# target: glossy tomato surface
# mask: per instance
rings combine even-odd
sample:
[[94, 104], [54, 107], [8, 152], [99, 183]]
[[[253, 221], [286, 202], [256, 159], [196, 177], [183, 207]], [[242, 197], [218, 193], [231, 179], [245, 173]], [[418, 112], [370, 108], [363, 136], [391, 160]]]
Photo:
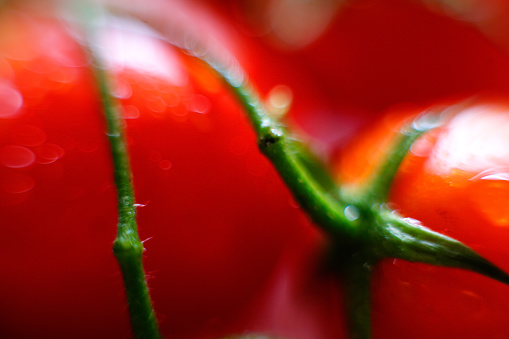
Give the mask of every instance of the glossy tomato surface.
[[[337, 337], [344, 334], [339, 298], [330, 302], [327, 295], [314, 292], [301, 298], [316, 307], [305, 325], [300, 325], [277, 313], [266, 316], [267, 309], [275, 309], [270, 299], [273, 282], [279, 278], [272, 272], [289, 260], [300, 277], [305, 274], [292, 253], [319, 253], [324, 241], [296, 205], [268, 162], [259, 154], [251, 128], [221, 80], [201, 63], [165, 42], [144, 25], [124, 18], [105, 18], [97, 28], [92, 47], [101, 56], [112, 92], [120, 104], [138, 205], [138, 225], [145, 248], [144, 261], [149, 286], [163, 334], [172, 338], [213, 338], [232, 333], [268, 332], [283, 335], [296, 334], [296, 338]], [[7, 6], [0, 11], [0, 72], [0, 217], [2, 221], [0, 243], [0, 262], [3, 272], [0, 281], [0, 337], [7, 338], [126, 338], [131, 336], [122, 278], [112, 253], [112, 244], [116, 234], [117, 202], [112, 163], [101, 103], [90, 57], [79, 42], [84, 40], [64, 22], [53, 17], [54, 13], [25, 8], [18, 4], [19, 8]], [[255, 298], [258, 306], [248, 311]]]
[[[292, 90], [294, 99], [290, 117], [294, 124], [306, 132], [319, 149], [327, 153], [333, 145], [340, 147], [363, 127], [369, 124], [392, 105], [403, 103], [429, 105], [438, 100], [460, 98], [481, 92], [494, 90], [505, 93], [509, 91], [509, 60], [506, 47], [495, 44], [485, 28], [504, 36], [509, 32], [506, 27], [507, 19], [507, 2], [498, 0], [464, 2], [454, 1], [363, 0], [345, 1], [316, 0], [312, 1], [275, 0], [205, 1], [211, 4], [238, 28], [250, 41], [249, 48], [259, 56], [249, 64], [250, 74], [264, 93], [269, 93], [275, 85], [284, 84]], [[448, 6], [463, 15], [470, 14], [471, 21], [443, 9]]]
[[[508, 151], [509, 103], [505, 100], [486, 98], [478, 98], [450, 106], [443, 113], [452, 115], [444, 126], [427, 133], [416, 142], [402, 164], [391, 187], [389, 202], [401, 215], [419, 220], [425, 226], [461, 241], [506, 271], [509, 271], [509, 251], [507, 245], [509, 241], [507, 200], [509, 196], [508, 175], [509, 162]], [[374, 270], [372, 284], [374, 338], [504, 338], [508, 336], [507, 323], [509, 316], [509, 286], [471, 272], [387, 259], [379, 264]], [[337, 170], [340, 176], [350, 182], [356, 182], [361, 178], [365, 178], [379, 161], [403, 122], [415, 116], [420, 110], [416, 107], [402, 107], [387, 114], [384, 119], [353, 143], [347, 156], [340, 161]], [[440, 110], [444, 107], [433, 107], [429, 110]]]

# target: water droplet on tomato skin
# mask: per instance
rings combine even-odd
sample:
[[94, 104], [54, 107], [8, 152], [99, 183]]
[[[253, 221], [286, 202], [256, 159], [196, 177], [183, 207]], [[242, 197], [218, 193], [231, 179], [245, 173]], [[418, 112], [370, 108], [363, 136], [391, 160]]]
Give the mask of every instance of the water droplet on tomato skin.
[[65, 150], [61, 147], [55, 144], [46, 143], [40, 146], [33, 151], [36, 155], [36, 162], [40, 164], [48, 164], [56, 162], [60, 158], [64, 156]]
[[290, 88], [285, 85], [276, 85], [269, 93], [266, 102], [266, 107], [270, 115], [276, 117], [283, 117], [289, 110], [293, 100], [293, 94]]
[[148, 110], [154, 113], [161, 113], [165, 112], [167, 108], [165, 103], [161, 97], [148, 97], [145, 105]]
[[140, 117], [140, 112], [138, 108], [136, 106], [132, 105], [126, 105], [122, 107], [122, 112], [121, 112], [123, 120], [124, 119], [136, 119]]
[[189, 111], [198, 113], [203, 114], [207, 114], [211, 109], [211, 100], [204, 96], [199, 94], [194, 94], [190, 102], [187, 106]]
[[463, 290], [460, 292], [462, 299], [461, 297], [462, 301], [463, 309], [468, 310], [472, 313], [477, 313], [482, 311], [483, 307], [483, 301], [481, 296], [470, 290]]
[[59, 67], [53, 72], [48, 75], [48, 79], [53, 81], [54, 82], [62, 84], [69, 84], [76, 80], [78, 76], [78, 72], [76, 68], [64, 67]]
[[7, 175], [2, 179], [1, 186], [3, 191], [8, 193], [17, 194], [24, 193], [30, 191], [35, 185], [35, 180], [31, 177], [25, 174], [19, 173], [12, 173]]
[[509, 173], [505, 172], [487, 172], [485, 171], [471, 179], [471, 184], [469, 188], [470, 196], [475, 208], [491, 223], [496, 226], [509, 227], [509, 211], [507, 207], [509, 204]]
[[22, 146], [14, 145], [7, 145], [0, 149], [0, 163], [7, 167], [14, 168], [20, 168], [27, 167], [34, 163], [36, 158], [35, 154], [30, 150]]
[[114, 83], [113, 85], [112, 94], [113, 96], [119, 99], [127, 99], [131, 97], [132, 95], [132, 89], [130, 85], [127, 81], [121, 79], [117, 79]]
[[298, 203], [294, 198], [290, 196], [288, 199], [288, 202], [291, 207], [296, 209], [300, 209], [300, 205]]
[[10, 85], [5, 83], [0, 83], [0, 118], [13, 118], [17, 116], [21, 112], [21, 108], [23, 104], [23, 98], [20, 92], [15, 89]]
[[161, 160], [159, 163], [159, 168], [163, 170], [168, 170], [172, 168], [172, 163], [168, 160]]

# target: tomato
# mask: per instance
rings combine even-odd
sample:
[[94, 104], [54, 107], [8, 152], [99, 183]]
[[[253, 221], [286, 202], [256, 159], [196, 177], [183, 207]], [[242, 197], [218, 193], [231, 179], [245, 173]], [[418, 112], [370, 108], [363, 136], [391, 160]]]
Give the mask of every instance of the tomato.
[[[285, 335], [290, 331], [277, 314], [267, 323], [256, 322], [257, 313], [250, 315], [249, 306], [268, 289], [274, 270], [291, 252], [319, 253], [325, 242], [296, 205], [268, 162], [258, 151], [255, 137], [236, 102], [218, 77], [200, 62], [175, 48], [141, 23], [123, 18], [108, 18], [101, 21], [92, 47], [101, 55], [113, 94], [119, 102], [133, 175], [140, 235], [145, 247], [144, 262], [151, 294], [163, 334], [175, 338], [210, 338], [228, 334], [261, 331]], [[49, 12], [18, 6], [3, 7], [0, 13], [0, 101], [0, 218], [2, 222], [0, 242], [0, 264], [3, 273], [0, 282], [0, 336], [7, 338], [125, 338], [131, 335], [122, 277], [112, 252], [112, 244], [116, 234], [117, 201], [110, 147], [104, 121], [102, 104], [90, 59], [75, 32]], [[336, 303], [323, 304], [312, 302], [323, 316], [327, 307], [335, 309], [334, 317], [321, 332], [336, 338], [344, 329]], [[318, 325], [305, 323], [307, 334], [301, 337], [313, 338]], [[299, 332], [300, 325], [296, 324], [290, 330]]]
[[[388, 201], [401, 215], [419, 220], [425, 226], [461, 241], [506, 271], [509, 271], [509, 251], [507, 245], [509, 241], [507, 203], [509, 188], [507, 181], [508, 156], [507, 152], [509, 116], [509, 103], [506, 99], [481, 97], [454, 105], [427, 108], [432, 111], [439, 111], [447, 107], [443, 113], [451, 115], [445, 125], [422, 136], [413, 146], [401, 165], [392, 184]], [[509, 316], [509, 287], [471, 272], [412, 263], [401, 260], [386, 259], [375, 268], [371, 283], [374, 338], [503, 338], [507, 336], [507, 320]], [[380, 161], [403, 122], [407, 123], [417, 113], [427, 109], [417, 107], [401, 106], [392, 110], [380, 121], [352, 143], [337, 165], [336, 170], [339, 176], [350, 183], [362, 182]]]
[[[325, 152], [342, 145], [385, 110], [396, 104], [405, 103], [428, 105], [438, 100], [453, 99], [493, 90], [505, 93], [509, 92], [509, 60], [506, 50], [495, 45], [486, 36], [487, 32], [467, 22], [429, 10], [424, 4], [461, 7], [464, 2], [391, 0], [313, 1], [270, 0], [265, 1], [211, 1], [228, 20], [235, 22], [254, 44], [253, 49], [258, 56], [247, 69], [263, 92], [269, 92], [274, 85], [285, 84], [292, 89], [296, 101], [289, 114], [293, 123], [310, 135], [319, 148]], [[480, 21], [481, 13], [503, 17], [505, 6], [502, 0], [466, 2], [466, 14], [471, 7], [478, 15], [474, 18]], [[506, 16], [502, 26], [487, 27], [502, 37], [506, 34]], [[476, 6], [497, 4], [483, 11], [475, 11]]]

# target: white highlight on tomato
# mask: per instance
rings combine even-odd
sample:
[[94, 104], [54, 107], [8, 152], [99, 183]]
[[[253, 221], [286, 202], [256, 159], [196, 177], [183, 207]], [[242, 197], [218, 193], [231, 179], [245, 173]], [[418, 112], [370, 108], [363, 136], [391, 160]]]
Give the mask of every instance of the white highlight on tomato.
[[19, 115], [20, 109], [23, 104], [23, 98], [20, 92], [16, 90], [13, 86], [7, 83], [0, 82], [0, 118], [13, 118]]
[[509, 149], [507, 145], [509, 141], [509, 107], [495, 104], [484, 104], [468, 107], [451, 119], [437, 141], [436, 146], [427, 164], [428, 168], [435, 173], [442, 175], [450, 174], [453, 170], [460, 170], [476, 174], [491, 168], [509, 165]]

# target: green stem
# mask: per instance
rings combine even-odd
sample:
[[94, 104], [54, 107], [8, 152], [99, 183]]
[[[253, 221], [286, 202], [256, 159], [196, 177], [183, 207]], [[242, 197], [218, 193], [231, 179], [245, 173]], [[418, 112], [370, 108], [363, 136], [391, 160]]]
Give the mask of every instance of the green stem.
[[345, 265], [341, 271], [342, 275], [346, 281], [346, 290], [347, 298], [346, 302], [348, 313], [349, 330], [351, 339], [369, 339], [371, 336], [370, 315], [371, 311], [370, 296], [370, 282], [372, 263], [358, 255], [353, 255]]
[[509, 274], [505, 272], [464, 244], [454, 239], [433, 231], [421, 225], [418, 221], [398, 216], [395, 212], [382, 209], [378, 215], [377, 227], [380, 232], [372, 243], [378, 243], [379, 257], [390, 257], [397, 258], [440, 266], [460, 268], [481, 274], [485, 276], [503, 283], [509, 285]]
[[158, 327], [157, 321], [151, 300], [142, 261], [143, 245], [139, 238], [136, 217], [136, 210], [132, 177], [127, 148], [118, 110], [109, 91], [106, 74], [100, 67], [96, 67], [95, 73], [101, 96], [107, 125], [107, 132], [110, 143], [114, 168], [114, 178], [117, 189], [118, 205], [118, 226], [117, 237], [114, 242], [113, 251], [121, 269], [124, 281], [132, 326], [135, 337], [140, 339], [145, 338], [150, 339], [161, 338]]
[[[441, 116], [439, 112], [430, 112], [421, 115], [410, 123], [402, 128], [385, 155], [383, 160], [377, 168], [373, 172], [369, 180], [359, 188], [353, 188], [353, 195], [357, 200], [373, 202], [384, 202], [388, 201], [388, 197], [391, 186], [398, 169], [414, 143], [421, 135], [428, 131], [437, 127], [441, 124]], [[352, 192], [352, 188], [344, 188], [347, 194]]]
[[142, 260], [144, 249], [138, 233], [134, 190], [128, 150], [121, 117], [116, 100], [111, 95], [107, 74], [101, 66], [101, 56], [89, 46], [94, 46], [90, 42], [94, 35], [92, 24], [97, 17], [96, 9], [88, 6], [80, 6], [76, 3], [81, 11], [72, 11], [81, 14], [76, 17], [82, 19], [79, 27], [84, 29], [88, 44], [84, 47], [93, 59], [94, 68], [93, 69], [102, 104], [112, 156], [114, 171], [114, 179], [117, 190], [118, 210], [117, 236], [113, 244], [113, 251], [121, 270], [124, 282], [133, 333], [137, 339], [154, 339], [163, 338], [160, 333], [147, 282]]
[[291, 141], [287, 141], [277, 130], [265, 130], [259, 140], [259, 145], [261, 150], [271, 161], [288, 187], [290, 187], [297, 201], [308, 214], [315, 223], [319, 225], [326, 231], [338, 238], [345, 238], [350, 239], [355, 238], [358, 234], [358, 229], [355, 224], [345, 216], [346, 205], [342, 202], [337, 200], [331, 193], [327, 191], [318, 183], [300, 160], [298, 153], [295, 152]]
[[309, 170], [310, 166], [304, 160], [302, 150], [299, 150], [299, 145], [297, 141], [287, 137], [288, 134], [283, 127], [266, 112], [261, 100], [254, 90], [245, 81], [240, 84], [234, 83], [225, 74], [221, 74], [242, 105], [257, 135], [259, 148], [271, 161], [282, 179], [291, 190], [297, 201], [315, 223], [339, 241], [356, 238], [360, 235], [356, 222], [345, 216], [346, 204], [338, 198], [335, 191], [330, 191], [319, 177], [315, 177], [314, 173]]

